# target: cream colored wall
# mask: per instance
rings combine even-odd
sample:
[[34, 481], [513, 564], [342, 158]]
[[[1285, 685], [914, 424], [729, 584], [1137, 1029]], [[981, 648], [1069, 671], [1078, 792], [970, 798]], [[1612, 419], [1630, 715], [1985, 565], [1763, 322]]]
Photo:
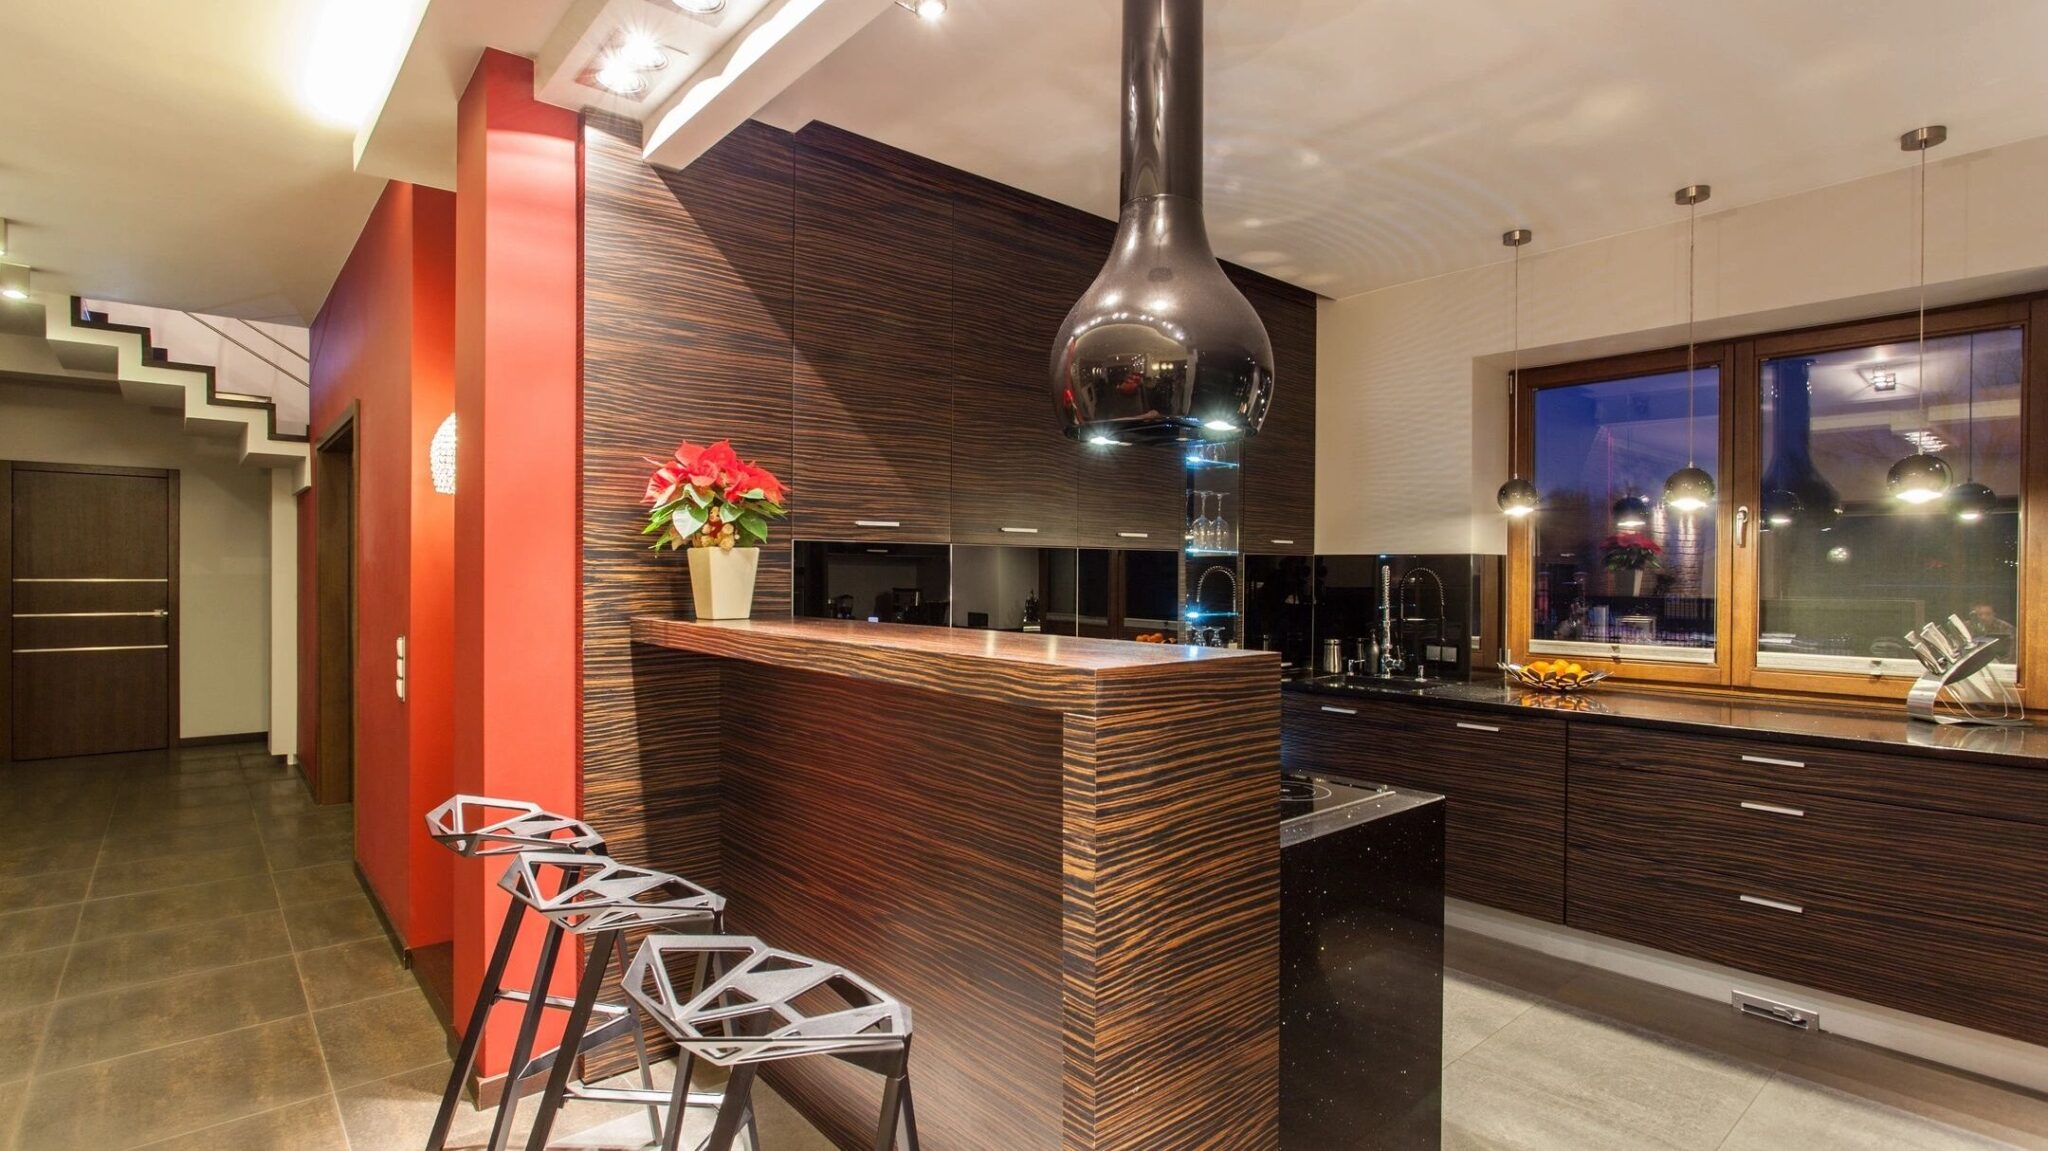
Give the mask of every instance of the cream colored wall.
[[270, 723], [270, 472], [238, 463], [236, 441], [204, 439], [185, 434], [177, 417], [130, 405], [115, 394], [65, 386], [0, 382], [0, 459], [176, 469], [180, 472], [180, 625], [181, 735], [186, 738], [267, 731]]
[[[1505, 530], [1493, 494], [1506, 477], [1509, 431], [1505, 384], [1512, 344], [1510, 264], [1503, 263], [1324, 303], [1319, 310], [1317, 548], [1324, 552], [1505, 552]], [[1702, 340], [1909, 310], [1915, 299], [1914, 179], [1910, 157], [1899, 152], [1901, 167], [1893, 173], [1753, 205], [1703, 212], [1698, 232], [1698, 310]], [[1500, 221], [1500, 230], [1528, 225], [1539, 237], [1522, 263], [1524, 366], [1683, 344], [1686, 301], [1684, 212], [1674, 205], [1672, 225], [1545, 252], [1541, 210]], [[2048, 137], [1931, 162], [1928, 176], [1930, 301], [1953, 302], [2048, 286]], [[1740, 196], [1739, 188], [1715, 188], [1723, 203]]]

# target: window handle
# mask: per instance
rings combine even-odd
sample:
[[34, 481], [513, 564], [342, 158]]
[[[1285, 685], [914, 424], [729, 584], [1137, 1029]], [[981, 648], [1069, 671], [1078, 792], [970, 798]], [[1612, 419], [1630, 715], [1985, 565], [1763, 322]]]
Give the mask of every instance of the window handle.
[[1751, 513], [1747, 505], [1740, 505], [1735, 511], [1736, 546], [1739, 548], [1748, 546], [1748, 537]]

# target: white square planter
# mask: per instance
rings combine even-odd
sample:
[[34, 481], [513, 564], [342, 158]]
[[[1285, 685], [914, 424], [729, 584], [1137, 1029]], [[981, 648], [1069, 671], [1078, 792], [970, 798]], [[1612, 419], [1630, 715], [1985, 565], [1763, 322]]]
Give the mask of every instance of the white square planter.
[[687, 549], [696, 619], [702, 620], [730, 620], [750, 618], [759, 559], [759, 547], [737, 547], [729, 551], [716, 547]]

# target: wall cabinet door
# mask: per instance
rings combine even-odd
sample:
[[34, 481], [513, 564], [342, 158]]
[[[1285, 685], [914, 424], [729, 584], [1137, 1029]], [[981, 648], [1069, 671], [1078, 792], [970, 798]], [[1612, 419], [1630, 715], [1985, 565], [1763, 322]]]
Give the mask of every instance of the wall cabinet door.
[[1243, 453], [1241, 546], [1247, 553], [1313, 554], [1316, 432], [1316, 302], [1308, 293], [1241, 276], [1235, 277], [1266, 326], [1274, 350], [1276, 373], [1274, 398], [1260, 433], [1244, 442]]
[[1187, 504], [1184, 453], [1178, 444], [1100, 446], [1078, 445], [1080, 453], [1078, 506], [1080, 543], [1084, 547], [1127, 548], [1179, 548], [1186, 532]]
[[952, 406], [952, 200], [938, 170], [834, 128], [815, 125], [798, 134], [796, 148], [793, 527], [796, 535], [817, 539], [947, 541], [950, 533]]
[[1046, 203], [979, 189], [960, 193], [954, 200], [952, 363], [953, 367], [952, 536], [955, 542], [1072, 546], [1077, 540], [1076, 483], [1085, 446], [1062, 435], [1050, 390], [1049, 358], [1061, 322], [1102, 265], [1114, 230], [1109, 222]]

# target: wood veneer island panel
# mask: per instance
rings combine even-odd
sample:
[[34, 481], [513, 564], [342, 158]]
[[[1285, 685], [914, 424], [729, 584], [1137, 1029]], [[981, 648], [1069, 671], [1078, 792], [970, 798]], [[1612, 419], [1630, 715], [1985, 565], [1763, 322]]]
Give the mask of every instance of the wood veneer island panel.
[[[862, 971], [912, 1004], [917, 1034], [913, 1064], [921, 1133], [928, 1151], [1271, 1151], [1277, 1146], [1279, 657], [1046, 636], [787, 619], [705, 623], [636, 619], [633, 639], [715, 665], [722, 724], [723, 874], [735, 926]], [[879, 1099], [872, 1076], [817, 1061], [781, 1070], [776, 1085], [844, 1148], [866, 1147]]]

